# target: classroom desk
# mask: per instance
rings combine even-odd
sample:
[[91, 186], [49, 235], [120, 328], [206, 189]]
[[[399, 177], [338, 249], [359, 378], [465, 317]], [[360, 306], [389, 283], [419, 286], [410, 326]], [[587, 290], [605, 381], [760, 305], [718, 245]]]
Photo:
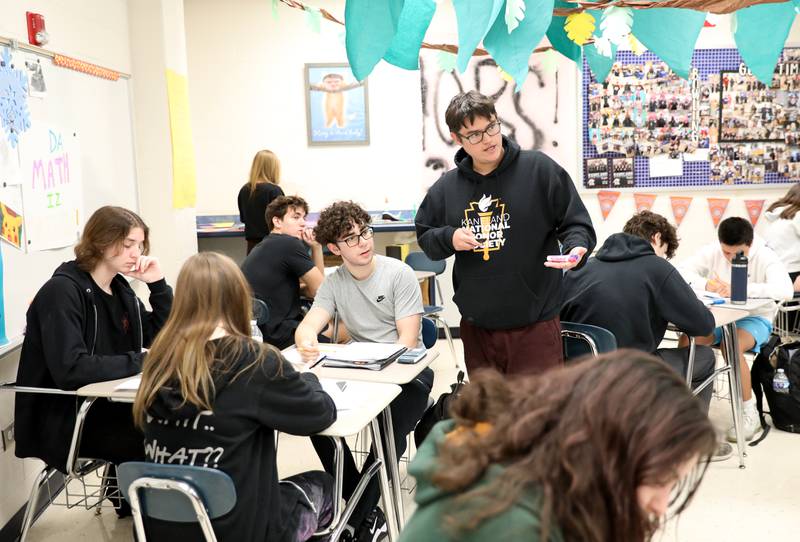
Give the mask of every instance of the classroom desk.
[[731, 399], [735, 431], [737, 438], [737, 450], [739, 458], [739, 468], [745, 468], [746, 447], [742, 437], [743, 420], [742, 416], [743, 406], [741, 366], [739, 362], [737, 329], [735, 322], [752, 314], [766, 305], [775, 303], [770, 299], [748, 299], [747, 303], [742, 305], [736, 305], [728, 302], [722, 305], [714, 305], [709, 308], [715, 320], [715, 325], [722, 328], [723, 333], [721, 345], [727, 363], [730, 367], [729, 372], [734, 381], [731, 387]]
[[[244, 225], [239, 219], [239, 215], [197, 215], [196, 220], [196, 234], [198, 238], [227, 238], [244, 237]], [[405, 220], [393, 221], [380, 219], [378, 214], [374, 212], [370, 213], [373, 220], [371, 226], [376, 233], [411, 232], [415, 231], [415, 225], [413, 220], [408, 219], [410, 211], [396, 211], [392, 214], [399, 214]], [[318, 218], [319, 213], [313, 212], [308, 214], [307, 221], [315, 223]]]
[[[387, 465], [394, 464], [396, 469], [396, 455], [393, 444], [393, 439], [387, 439], [391, 446], [391, 456], [384, 451], [377, 418], [382, 414], [384, 420], [388, 419], [391, 428], [391, 417], [389, 411], [389, 405], [401, 392], [400, 386], [394, 384], [373, 382], [367, 387], [361, 386], [357, 388], [363, 406], [357, 409], [337, 410], [337, 421], [319, 434], [332, 438], [335, 443], [337, 458], [341, 457], [341, 439], [358, 433], [369, 425], [378, 465], [378, 474], [381, 491], [386, 507], [395, 509], [395, 513], [386, 513], [386, 519], [390, 540], [397, 540], [399, 531], [397, 521], [398, 511], [402, 511], [402, 503], [396, 503], [397, 493], [390, 490]], [[119, 379], [86, 385], [77, 390], [77, 395], [89, 398], [105, 398], [113, 401], [133, 403], [137, 391], [133, 389], [118, 390], [117, 386], [138, 377], [128, 377]], [[317, 534], [328, 534], [335, 531], [341, 532], [339, 521], [344, 513], [339, 509], [342, 491], [341, 482], [342, 477], [339, 471], [335, 488], [334, 505], [334, 516], [330, 527]], [[346, 378], [335, 378], [329, 380], [355, 380]], [[340, 470], [343, 464], [339, 458], [337, 465]]]
[[[395, 361], [379, 371], [371, 371], [373, 370], [324, 367], [324, 360], [310, 370], [320, 378], [343, 380], [350, 380], [377, 383], [402, 385], [410, 382], [435, 361], [439, 355], [438, 351], [428, 350], [427, 355], [416, 364], [401, 364]], [[401, 483], [398, 466], [398, 460], [394, 443], [394, 439], [387, 438], [388, 444], [386, 454], [390, 463], [388, 466], [397, 514], [397, 523], [401, 528], [405, 523], [405, 515], [401, 492]], [[390, 412], [388, 408], [382, 417], [385, 435], [394, 435]], [[320, 351], [324, 352], [339, 349], [345, 345], [329, 344], [319, 344]], [[284, 355], [290, 351], [295, 350], [295, 346], [291, 346], [283, 350]]]

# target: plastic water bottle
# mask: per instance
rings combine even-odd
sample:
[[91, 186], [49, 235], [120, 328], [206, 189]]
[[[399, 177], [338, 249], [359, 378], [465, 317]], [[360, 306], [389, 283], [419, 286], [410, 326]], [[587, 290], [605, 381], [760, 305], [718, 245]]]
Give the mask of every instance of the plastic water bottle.
[[251, 337], [254, 341], [262, 343], [263, 341], [263, 335], [257, 324], [257, 320], [251, 320]]
[[790, 383], [788, 378], [785, 373], [784, 369], [777, 369], [773, 379], [773, 390], [777, 393], [785, 394], [789, 394]]
[[745, 304], [747, 300], [748, 264], [748, 259], [743, 252], [739, 252], [732, 260], [731, 279], [731, 304]]

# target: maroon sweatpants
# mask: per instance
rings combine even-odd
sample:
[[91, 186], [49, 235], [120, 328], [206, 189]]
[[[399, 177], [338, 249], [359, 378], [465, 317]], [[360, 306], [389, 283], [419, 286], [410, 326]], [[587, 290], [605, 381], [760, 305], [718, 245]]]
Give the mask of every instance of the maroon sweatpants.
[[503, 374], [521, 374], [540, 373], [554, 367], [562, 366], [564, 362], [559, 316], [549, 320], [537, 322], [524, 327], [500, 330], [487, 329], [475, 326], [462, 319], [460, 325], [460, 332], [463, 345], [466, 366], [469, 373], [484, 368], [493, 368]]

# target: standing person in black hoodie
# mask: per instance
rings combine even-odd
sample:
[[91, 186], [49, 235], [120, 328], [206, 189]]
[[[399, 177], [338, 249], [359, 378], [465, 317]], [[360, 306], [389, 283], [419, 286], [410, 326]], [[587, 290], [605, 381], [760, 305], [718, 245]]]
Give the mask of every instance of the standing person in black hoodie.
[[[173, 311], [144, 361], [141, 383], [134, 406], [135, 421], [144, 430], [146, 459], [158, 463], [172, 463], [220, 469], [232, 478], [238, 499], [231, 512], [211, 522], [220, 542], [231, 541], [303, 542], [332, 517], [332, 478], [324, 472], [305, 472], [279, 482], [276, 463], [275, 430], [298, 435], [310, 435], [328, 428], [336, 419], [336, 407], [329, 395], [323, 391], [315, 374], [296, 372], [274, 347], [250, 339], [251, 293], [243, 274], [231, 259], [218, 253], [204, 252], [188, 258], [178, 277]], [[202, 538], [198, 525], [147, 520], [147, 540], [195, 540]]]
[[[462, 147], [455, 155], [456, 168], [448, 172], [432, 186], [421, 204], [415, 219], [418, 244], [432, 260], [441, 260], [455, 254], [453, 277], [456, 303], [462, 315], [460, 331], [468, 371], [489, 366], [505, 374], [540, 372], [563, 362], [559, 317], [562, 271], [578, 267], [583, 263], [583, 256], [594, 248], [595, 235], [590, 218], [568, 173], [546, 155], [537, 151], [522, 151], [515, 142], [501, 135], [501, 126], [492, 99], [475, 91], [455, 95], [444, 114], [452, 140]], [[573, 259], [563, 262], [547, 262], [547, 255], [571, 255]]]
[[[88, 384], [136, 375], [140, 370], [143, 356], [142, 349], [149, 345], [166, 320], [172, 303], [172, 291], [165, 281], [157, 259], [149, 256], [149, 229], [137, 214], [121, 207], [105, 206], [97, 210], [88, 220], [75, 250], [76, 259], [62, 264], [37, 293], [27, 312], [27, 323], [17, 376], [17, 385], [74, 390]], [[17, 457], [35, 457], [64, 472], [78, 407], [75, 397], [18, 393], [15, 399]], [[99, 400], [92, 405], [85, 422], [79, 456], [104, 459], [116, 463], [143, 458], [142, 434], [134, 428], [130, 405]], [[147, 311], [124, 277], [134, 278], [148, 284], [152, 311]]]
[[269, 150], [265, 149], [256, 153], [252, 163], [248, 182], [242, 186], [237, 197], [240, 219], [244, 224], [244, 232], [247, 244], [247, 255], [269, 233], [266, 221], [265, 214], [268, 204], [276, 198], [285, 195], [280, 187], [280, 162], [276, 154]]
[[[670, 322], [690, 336], [706, 336], [712, 332], [715, 318], [669, 261], [679, 246], [676, 229], [662, 216], [647, 210], [634, 215], [626, 224], [622, 232], [610, 235], [594, 257], [590, 259], [582, 269], [567, 275], [564, 281], [564, 301], [561, 312], [561, 320], [599, 326], [609, 330], [616, 336], [618, 348], [632, 348], [658, 355], [685, 377], [687, 371], [685, 349], [677, 356], [671, 355], [672, 349], [658, 349]], [[693, 382], [700, 385], [714, 370], [714, 354], [709, 349], [698, 347], [693, 374]], [[708, 406], [712, 390], [709, 386], [702, 396]]]

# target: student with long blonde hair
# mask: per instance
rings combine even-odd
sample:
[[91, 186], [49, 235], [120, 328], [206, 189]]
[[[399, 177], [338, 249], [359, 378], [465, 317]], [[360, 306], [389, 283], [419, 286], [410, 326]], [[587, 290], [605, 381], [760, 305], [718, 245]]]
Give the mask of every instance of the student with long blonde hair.
[[[146, 461], [215, 468], [227, 473], [236, 486], [237, 504], [229, 514], [212, 522], [219, 541], [280, 541], [295, 542], [307, 540], [331, 515], [332, 478], [324, 472], [308, 472], [293, 476], [282, 483], [277, 478], [275, 431], [307, 436], [325, 429], [336, 420], [336, 407], [313, 374], [296, 372], [274, 347], [250, 339], [251, 293], [243, 274], [230, 258], [208, 251], [190, 257], [182, 268], [177, 281], [173, 307], [170, 316], [145, 359], [141, 382], [134, 405], [134, 419], [145, 435]], [[184, 539], [200, 532], [198, 526], [147, 520], [148, 537], [178, 536]]]
[[265, 215], [268, 204], [277, 197], [285, 194], [280, 187], [280, 162], [277, 156], [272, 151], [264, 149], [257, 152], [253, 159], [248, 182], [241, 187], [238, 196], [238, 205], [240, 217], [245, 226], [245, 235], [248, 253], [268, 234], [268, 230]]
[[772, 248], [784, 264], [792, 282], [795, 292], [800, 291], [800, 212], [800, 183], [795, 183], [784, 196], [770, 205], [764, 215], [769, 224], [765, 237], [767, 245]]

